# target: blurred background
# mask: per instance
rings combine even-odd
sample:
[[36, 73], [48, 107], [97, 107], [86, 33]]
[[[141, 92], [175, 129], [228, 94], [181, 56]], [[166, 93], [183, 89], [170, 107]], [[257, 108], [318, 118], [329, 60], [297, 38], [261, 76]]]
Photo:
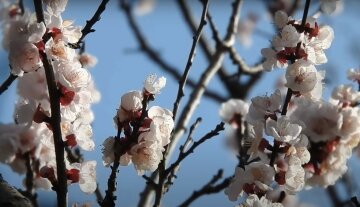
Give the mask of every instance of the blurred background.
[[[162, 70], [144, 55], [139, 49], [139, 44], [136, 40], [118, 3], [116, 0], [110, 2], [100, 21], [93, 27], [97, 31], [86, 36], [86, 51], [96, 56], [99, 62], [91, 71], [102, 97], [100, 103], [93, 106], [95, 117], [93, 124], [94, 138], [96, 145], [95, 151], [84, 154], [86, 160], [97, 160], [97, 177], [102, 194], [106, 188], [106, 182], [111, 170], [102, 165], [101, 143], [109, 136], [117, 134], [113, 122], [113, 117], [120, 102], [121, 95], [130, 90], [141, 89], [143, 81], [147, 75], [154, 73], [167, 77], [167, 86], [151, 105], [157, 105], [167, 108], [172, 109], [178, 87], [177, 80]], [[173, 1], [160, 0], [155, 3], [153, 10], [148, 13], [140, 9], [135, 17], [148, 42], [166, 62], [182, 71], [185, 67], [192, 42], [192, 34], [186, 24], [177, 4]], [[326, 84], [324, 94], [324, 100], [328, 98], [335, 85], [351, 83], [346, 79], [346, 71], [350, 68], [358, 68], [360, 60], [360, 27], [357, 22], [360, 18], [360, 0], [346, 0], [342, 11], [334, 16], [321, 16], [318, 22], [331, 25], [335, 32], [335, 38], [330, 49], [326, 53], [329, 61], [319, 68], [326, 71]], [[211, 179], [220, 168], [224, 169], [224, 176], [233, 175], [238, 160], [225, 145], [225, 133], [221, 133], [218, 137], [212, 139], [198, 148], [195, 153], [183, 162], [174, 184], [170, 190], [165, 196], [163, 206], [176, 206], [184, 201], [194, 190], [198, 189]], [[238, 38], [236, 45], [238, 51], [250, 66], [256, 63], [261, 59], [260, 49], [269, 46], [269, 41], [274, 33], [274, 29], [266, 7], [266, 1], [254, 0], [246, 0], [241, 11], [241, 20], [244, 21], [250, 17], [256, 16], [256, 22], [251, 37], [252, 44], [245, 46]], [[135, 168], [131, 166], [121, 167], [117, 179], [117, 206], [131, 207], [136, 206], [140, 193], [144, 187], [145, 180], [137, 175]], [[191, 124], [198, 117], [202, 117], [203, 121], [194, 134], [195, 139], [199, 138], [220, 122], [218, 112], [220, 103], [204, 97], [193, 118]], [[97, 8], [100, 1], [90, 0], [69, 1], [66, 12], [62, 14], [64, 19], [74, 20], [76, 25], [85, 25], [86, 20], [92, 17]], [[224, 35], [231, 10], [231, 1], [210, 0], [210, 11], [221, 34]], [[277, 80], [284, 74], [284, 70], [279, 69], [269, 73], [265, 73], [260, 81], [252, 88], [246, 100], [250, 101], [251, 97], [272, 93]], [[5, 123], [13, 122], [12, 115], [16, 98], [16, 83], [0, 97], [0, 122]], [[325, 190], [316, 188], [300, 193], [299, 197], [300, 201], [317, 206], [331, 206], [328, 195]], [[192, 206], [233, 206], [237, 203], [230, 202], [224, 192], [214, 195], [203, 197], [196, 201]], [[81, 203], [88, 202], [97, 205], [95, 196], [83, 194], [77, 184], [69, 186], [69, 195], [70, 203], [77, 202]], [[196, 80], [209, 64], [198, 46], [196, 57], [190, 73], [191, 79]], [[350, 160], [350, 169], [349, 174], [354, 182], [351, 191], [356, 195], [360, 195], [356, 183], [360, 183], [360, 176], [356, 175], [360, 167], [360, 160], [355, 157]], [[23, 177], [13, 173], [8, 166], [0, 164], [0, 172], [9, 183], [21, 188]], [[40, 191], [39, 196], [40, 206], [50, 206], [55, 205], [55, 192]], [[6, 52], [0, 49], [0, 82], [6, 79], [9, 72]], [[217, 76], [211, 82], [209, 88], [224, 96], [228, 96]], [[189, 1], [192, 10], [196, 19], [200, 19], [202, 4], [198, 1]], [[227, 56], [224, 65], [230, 72], [235, 74], [237, 69]], [[339, 185], [340, 198], [349, 198], [343, 185]], [[312, 14], [319, 8], [318, 1], [314, 1], [309, 13]], [[185, 91], [186, 95], [181, 104], [183, 107], [192, 89], [188, 86]], [[207, 24], [204, 35], [211, 41], [211, 32]], [[295, 13], [294, 19], [300, 19], [302, 15], [301, 9]], [[25, 1], [27, 8], [34, 10], [31, 1]], [[133, 5], [139, 9], [135, 0]], [[300, 1], [301, 5], [306, 1]], [[183, 138], [180, 143], [184, 142]]]

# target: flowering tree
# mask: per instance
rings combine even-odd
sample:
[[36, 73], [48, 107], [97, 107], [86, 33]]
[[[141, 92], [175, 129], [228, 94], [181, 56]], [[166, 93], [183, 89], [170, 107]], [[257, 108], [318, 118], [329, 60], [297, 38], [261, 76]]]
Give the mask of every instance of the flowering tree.
[[[156, 2], [147, 0], [139, 1], [136, 6], [126, 0], [119, 0], [119, 4], [139, 45], [141, 51], [163, 71], [179, 81], [178, 88], [172, 109], [151, 105], [165, 86], [167, 79], [153, 74], [146, 77], [141, 90], [132, 90], [122, 95], [120, 103], [112, 118], [117, 131], [115, 136], [109, 136], [101, 141], [103, 166], [110, 168], [105, 191], [99, 188], [96, 177], [96, 161], [84, 159], [82, 151], [93, 151], [96, 145], [93, 139], [92, 123], [95, 118], [90, 106], [100, 100], [100, 94], [89, 70], [96, 65], [97, 59], [85, 51], [85, 37], [96, 30], [92, 28], [99, 20], [109, 0], [102, 0], [95, 14], [81, 27], [68, 20], [63, 20], [62, 15], [66, 8], [67, 0], [33, 0], [33, 9], [26, 9], [22, 1], [1, 1], [1, 22], [3, 45], [8, 54], [10, 74], [0, 87], [0, 94], [4, 93], [17, 79], [17, 97], [13, 123], [0, 124], [0, 162], [10, 166], [15, 173], [25, 174], [24, 189], [15, 190], [2, 179], [0, 184], [1, 204], [8, 206], [38, 206], [36, 190], [40, 188], [56, 192], [58, 206], [68, 206], [68, 185], [77, 184], [83, 192], [95, 195], [99, 206], [121, 205], [121, 201], [116, 202], [117, 194], [116, 189], [119, 167], [133, 165], [138, 175], [144, 178], [145, 187], [140, 195], [138, 206], [161, 206], [164, 198], [175, 182], [181, 164], [205, 142], [217, 136], [226, 129], [229, 148], [235, 153], [238, 163], [229, 177], [223, 178], [223, 170], [219, 170], [208, 183], [191, 194], [180, 206], [188, 206], [200, 197], [224, 191], [229, 200], [240, 206], [296, 206], [291, 200], [297, 193], [316, 186], [327, 188], [335, 206], [360, 205], [355, 197], [340, 200], [333, 185], [348, 172], [347, 162], [360, 140], [360, 124], [358, 104], [360, 95], [351, 85], [339, 85], [333, 91], [328, 101], [323, 99], [325, 72], [316, 68], [327, 62], [326, 50], [330, 47], [334, 39], [334, 31], [331, 26], [323, 24], [317, 17], [336, 12], [341, 1], [331, 0], [319, 0], [320, 8], [310, 15], [311, 0], [301, 1], [284, 1], [274, 0], [265, 2], [274, 25], [275, 32], [268, 47], [258, 52], [263, 56], [257, 65], [249, 66], [237, 50], [235, 44], [238, 40], [246, 45], [250, 44], [256, 21], [256, 16], [251, 16], [246, 20], [239, 19], [243, 0], [233, 0], [226, 29], [223, 37], [211, 13], [208, 0], [201, 0], [202, 11], [199, 24], [194, 18], [187, 0], [175, 1], [194, 35], [184, 70], [178, 70], [166, 62], [149, 44], [137, 23], [135, 14], [141, 15], [151, 10]], [[198, 118], [192, 125], [191, 120], [203, 96], [220, 104], [219, 115], [223, 121], [198, 139], [194, 139], [194, 133], [202, 119]], [[249, 103], [245, 99], [264, 73], [271, 72], [277, 68], [285, 68], [284, 75], [270, 95], [251, 97]], [[194, 61], [197, 47], [201, 49], [209, 63], [196, 82], [189, 74]], [[219, 76], [228, 96], [211, 91], [209, 85], [214, 76]], [[237, 69], [236, 75], [230, 75], [224, 64], [227, 54]], [[350, 69], [347, 78], [360, 85], [360, 70]], [[204, 27], [209, 27], [213, 38], [213, 43], [206, 39], [203, 33]], [[191, 92], [185, 103], [181, 100], [185, 95], [185, 86], [190, 86]], [[302, 19], [296, 19], [291, 16], [297, 11], [301, 11]], [[186, 139], [181, 141], [188, 127]], [[183, 142], [177, 151], [178, 142]]]

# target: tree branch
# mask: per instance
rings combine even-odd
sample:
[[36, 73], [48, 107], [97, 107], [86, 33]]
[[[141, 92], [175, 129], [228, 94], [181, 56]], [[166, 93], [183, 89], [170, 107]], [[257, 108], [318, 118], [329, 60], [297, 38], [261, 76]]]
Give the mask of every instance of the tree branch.
[[[169, 175], [173, 174], [174, 170], [179, 167], [180, 163], [187, 157], [192, 153], [193, 153], [196, 148], [203, 143], [209, 139], [210, 139], [218, 135], [220, 131], [224, 130], [224, 124], [222, 121], [221, 123], [217, 125], [215, 129], [208, 133], [199, 140], [193, 143], [191, 147], [187, 150], [185, 152], [185, 145], [181, 146], [179, 154], [177, 160], [165, 170], [165, 175]], [[194, 126], [195, 128], [198, 123], [197, 121], [193, 126]], [[190, 135], [192, 134], [192, 131], [189, 135], [190, 138], [188, 138], [188, 140], [191, 139]]]
[[37, 195], [35, 191], [34, 193], [34, 173], [32, 161], [31, 156], [31, 152], [28, 152], [23, 155], [23, 159], [25, 160], [26, 169], [25, 182], [25, 190], [23, 190], [19, 189], [19, 192], [28, 198], [31, 202], [33, 207], [37, 207], [38, 206], [37, 199]]
[[[39, 53], [42, 60], [45, 72], [48, 87], [48, 91], [50, 100], [51, 116], [51, 123], [53, 134], [55, 149], [56, 160], [57, 174], [57, 184], [54, 188], [57, 194], [57, 203], [58, 207], [67, 207], [67, 186], [66, 167], [64, 159], [64, 147], [65, 145], [62, 139], [60, 123], [61, 122], [60, 105], [60, 96], [57, 88], [56, 83], [53, 67], [47, 56], [45, 52], [39, 49]], [[34, 4], [36, 13], [37, 20], [40, 24], [42, 21], [45, 25], [44, 17], [42, 0], [34, 0]], [[46, 42], [48, 37], [43, 37], [44, 45]]]
[[[218, 44], [215, 52], [208, 67], [202, 74], [196, 86], [192, 92], [189, 99], [182, 112], [180, 116], [177, 124], [172, 136], [171, 141], [168, 146], [167, 149], [166, 157], [171, 157], [176, 145], [185, 131], [187, 125], [200, 102], [201, 99], [204, 94], [204, 92], [213, 76], [218, 72], [222, 65], [226, 51], [222, 46]], [[236, 27], [238, 20], [239, 13], [242, 0], [236, 0], [233, 4], [233, 8], [228, 27], [228, 32], [233, 33], [227, 35], [223, 42], [224, 45], [230, 45], [234, 43], [230, 40], [235, 39], [233, 38], [235, 29], [229, 29]], [[152, 190], [148, 185], [141, 194], [141, 198], [137, 206], [149, 206], [150, 201], [152, 197], [151, 192]], [[153, 179], [157, 178], [159, 173], [155, 172], [152, 176]]]
[[[185, 128], [190, 120], [190, 119], [198, 105], [200, 104], [200, 100], [203, 94], [205, 89], [209, 83], [212, 78], [220, 68], [223, 62], [224, 56], [226, 51], [222, 47], [218, 45], [217, 49], [214, 55], [210, 64], [201, 76], [196, 88], [193, 91], [183, 111], [182, 112], [173, 135], [171, 142], [169, 145], [170, 149], [168, 154], [172, 155], [171, 154], [180, 137], [181, 137], [184, 132]], [[238, 17], [240, 9], [241, 4], [242, 0], [236, 0], [233, 4], [233, 10], [230, 19], [231, 19], [228, 28], [228, 33], [232, 34], [227, 34], [225, 39], [223, 40], [223, 44], [231, 44], [231, 39], [232, 41], [234, 35], [233, 31], [236, 30], [230, 29], [236, 26], [239, 18]]]
[[189, 54], [188, 59], [183, 75], [179, 81], [179, 84], [177, 96], [176, 100], [174, 104], [173, 115], [173, 119], [176, 120], [176, 117], [179, 105], [182, 98], [185, 94], [184, 93], [184, 89], [188, 78], [189, 72], [196, 54], [195, 50], [199, 40], [201, 36], [202, 31], [207, 22], [206, 19], [207, 14], [208, 10], [208, 0], [202, 0], [203, 8], [201, 19], [198, 27], [195, 34], [194, 34], [192, 46]]
[[221, 191], [227, 187], [229, 185], [232, 178], [232, 176], [224, 179], [222, 182], [217, 185], [214, 184], [221, 179], [223, 175], [223, 171], [221, 168], [216, 175], [214, 175], [212, 179], [201, 188], [199, 190], [195, 190], [184, 202], [179, 205], [179, 207], [185, 207], [190, 206], [191, 203], [202, 196], [206, 195], [215, 194]]
[[[224, 127], [224, 123], [222, 121], [221, 123], [217, 125], [215, 129], [208, 133], [200, 139], [198, 141], [194, 142], [192, 146], [187, 150], [185, 152], [185, 146], [180, 147], [182, 148], [182, 149], [179, 154], [177, 160], [164, 171], [163, 172], [159, 172], [160, 176], [159, 177], [159, 182], [157, 186], [156, 187], [156, 191], [155, 202], [154, 207], [156, 207], [160, 206], [160, 204], [163, 194], [168, 190], [169, 186], [165, 186], [166, 182], [164, 181], [169, 180], [171, 180], [175, 175], [176, 169], [178, 169], [180, 165], [180, 163], [192, 153], [194, 152], [196, 148], [206, 141], [218, 135], [221, 131], [225, 129]], [[193, 126], [193, 131], [199, 121], [197, 121]], [[191, 135], [192, 134], [192, 130], [190, 134]]]
[[19, 77], [13, 74], [11, 72], [8, 77], [3, 83], [0, 87], [0, 95], [6, 91], [9, 87], [9, 86]]
[[[226, 69], [222, 66], [221, 66], [217, 73], [218, 77], [220, 78], [221, 82], [224, 86], [230, 95], [232, 97], [243, 98], [245, 97], [240, 95], [242, 95], [242, 90], [240, 85], [238, 81], [234, 81], [229, 79], [229, 74]], [[190, 28], [190, 30], [194, 33], [196, 30], [196, 22], [193, 16], [190, 11], [191, 11], [190, 7], [189, 6], [186, 1], [187, 0], [178, 0], [176, 1], [178, 4], [179, 8], [183, 15], [185, 21]], [[210, 44], [206, 38], [203, 34], [199, 41], [200, 45], [200, 46], [204, 53], [208, 61], [209, 61], [210, 63], [214, 53], [215, 53], [213, 48], [211, 48]], [[220, 41], [214, 41], [218, 43], [217, 44], [221, 42], [220, 39], [221, 41], [220, 35], [218, 35], [218, 40]], [[209, 14], [208, 12], [208, 17], [210, 21], [210, 19]]]

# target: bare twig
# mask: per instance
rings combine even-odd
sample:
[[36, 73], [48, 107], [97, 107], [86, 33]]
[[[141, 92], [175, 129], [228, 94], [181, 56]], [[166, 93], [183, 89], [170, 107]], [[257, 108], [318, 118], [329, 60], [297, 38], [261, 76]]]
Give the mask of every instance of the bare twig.
[[38, 194], [34, 193], [34, 176], [32, 164], [31, 160], [31, 156], [30, 152], [28, 152], [24, 154], [24, 156], [26, 167], [26, 176], [25, 181], [26, 191], [22, 193], [31, 201], [33, 206], [36, 207], [38, 206], [37, 199], [37, 195]]
[[101, 203], [104, 199], [100, 189], [99, 186], [98, 182], [97, 185], [96, 189], [94, 193], [96, 197], [98, 204], [101, 205]]
[[[200, 103], [200, 101], [210, 81], [218, 71], [221, 68], [226, 51], [223, 46], [224, 45], [229, 45], [233, 44], [234, 34], [239, 18], [240, 9], [242, 0], [235, 0], [233, 4], [233, 8], [227, 32], [232, 34], [226, 34], [226, 38], [222, 41], [222, 46], [218, 44], [217, 46], [215, 54], [212, 56], [211, 61], [208, 67], [202, 74], [187, 103], [179, 118], [177, 125], [175, 129], [170, 143], [167, 148], [167, 152], [166, 157], [170, 157], [174, 150], [176, 145], [185, 131], [186, 127], [197, 107]], [[152, 198], [152, 189], [147, 186], [141, 194], [141, 198], [137, 206], [148, 206]], [[159, 175], [155, 172], [152, 176], [153, 180]]]
[[184, 144], [185, 145], [180, 146], [180, 151], [184, 153], [186, 152], [184, 151], [186, 151], [188, 147], [193, 141], [192, 136], [193, 138], [193, 133], [194, 133], [196, 128], [198, 127], [202, 120], [202, 118], [200, 117], [196, 119], [195, 123], [191, 125], [188, 136]]
[[343, 206], [341, 205], [342, 203], [337, 193], [336, 188], [336, 187], [331, 185], [329, 186], [328, 186], [326, 190], [328, 194], [330, 199], [332, 202], [334, 206]]
[[86, 25], [85, 26], [82, 30], [82, 35], [78, 41], [77, 43], [71, 44], [70, 44], [72, 47], [77, 49], [80, 48], [80, 45], [83, 41], [86, 36], [90, 33], [95, 32], [95, 29], [91, 28], [101, 19], [101, 14], [105, 11], [107, 3], [110, 1], [108, 0], [102, 0], [102, 1], [97, 10], [91, 19], [86, 21]]
[[[228, 47], [224, 46], [228, 49], [229, 55], [233, 63], [234, 64], [238, 66], [239, 75], [242, 74], [250, 75], [254, 75], [263, 71], [262, 62], [264, 61], [262, 60], [254, 66], [250, 67], [237, 52], [235, 46], [231, 45], [233, 46]], [[216, 43], [221, 44], [221, 41], [220, 34], [213, 20], [212, 15], [208, 12], [208, 17], [210, 25], [211, 30], [213, 35], [213, 39], [214, 39]]]
[[[239, 97], [239, 90], [240, 86], [238, 82], [230, 81], [228, 80], [229, 75], [227, 71], [224, 67], [225, 66], [221, 66], [217, 73], [222, 83], [231, 96], [232, 97]], [[178, 3], [179, 8], [183, 15], [185, 21], [189, 27], [192, 33], [195, 33], [197, 26], [196, 20], [194, 18], [191, 12], [191, 10], [186, 0], [179, 0], [175, 1]], [[211, 60], [215, 52], [216, 48], [212, 48], [209, 43], [205, 36], [206, 35], [202, 35], [199, 42], [202, 50], [204, 52], [205, 56], [210, 63], [212, 61]], [[220, 40], [220, 34], [219, 36], [218, 40]], [[217, 42], [217, 43], [218, 44], [220, 41]]]
[[[146, 54], [149, 59], [155, 63], [160, 66], [161, 69], [165, 71], [172, 76], [175, 80], [180, 80], [182, 77], [180, 70], [172, 66], [163, 59], [161, 57], [149, 44], [147, 41], [135, 19], [131, 9], [131, 7], [127, 0], [120, 0], [121, 4], [121, 7], [125, 14], [128, 21], [129, 25], [135, 36], [135, 37], [139, 44], [140, 50]], [[205, 96], [210, 98], [218, 102], [223, 102], [227, 100], [227, 98], [220, 95], [216, 92], [207, 89], [205, 92]], [[191, 87], [196, 87], [196, 83], [197, 82], [188, 77], [187, 83]]]
[[[193, 143], [193, 133], [194, 133], [196, 128], [198, 127], [202, 120], [200, 117], [191, 125], [188, 136], [184, 144], [179, 147], [180, 152], [185, 154], [191, 144]], [[170, 173], [167, 178], [167, 180], [165, 184], [165, 191], [167, 192], [169, 188], [169, 186], [173, 183], [173, 179], [176, 178], [176, 173], [179, 168], [179, 166], [176, 166]]]
[[83, 161], [83, 157], [78, 148], [75, 149], [75, 151], [73, 151], [67, 146], [65, 146], [65, 150], [67, 153], [67, 158], [70, 163], [82, 163]]
[[[51, 123], [53, 134], [55, 149], [56, 160], [57, 174], [57, 184], [54, 188], [57, 194], [57, 201], [58, 207], [67, 207], [67, 186], [66, 167], [64, 159], [64, 143], [62, 139], [60, 123], [61, 122], [60, 105], [60, 96], [57, 88], [56, 83], [53, 67], [47, 56], [45, 52], [39, 49], [39, 53], [42, 60], [45, 71], [46, 78], [48, 87], [48, 91], [50, 100], [51, 116]], [[42, 0], [34, 0], [34, 4], [36, 13], [37, 20], [40, 24], [42, 21], [45, 25], [44, 17]], [[46, 44], [46, 38], [44, 35], [43, 40]]]
[[179, 84], [177, 96], [176, 100], [174, 104], [173, 114], [173, 118], [175, 121], [180, 102], [182, 98], [185, 94], [184, 93], [184, 89], [188, 78], [189, 72], [196, 54], [195, 50], [199, 40], [201, 36], [202, 31], [207, 22], [206, 19], [208, 8], [208, 0], [204, 0], [202, 1], [203, 5], [203, 9], [201, 19], [198, 27], [195, 34], [194, 33], [193, 41], [186, 66], [183, 74], [180, 80], [179, 79]]
[[179, 153], [177, 160], [171, 165], [162, 173], [160, 173], [159, 180], [156, 190], [155, 202], [154, 207], [158, 207], [160, 204], [162, 197], [166, 190], [165, 187], [165, 181], [171, 179], [169, 176], [175, 176], [175, 172], [177, 168], [181, 165], [179, 164], [192, 153], [193, 153], [196, 148], [206, 141], [216, 136], [220, 133], [220, 131], [224, 130], [224, 124], [222, 121], [221, 123], [217, 125], [215, 129], [208, 133], [200, 139], [197, 141], [193, 143], [193, 144], [188, 150], [184, 151], [185, 146], [182, 146], [182, 150]]
[[3, 83], [0, 87], [0, 95], [7, 90], [12, 83], [19, 77], [13, 74], [11, 72], [8, 77]]
[[[190, 98], [181, 114], [175, 130], [170, 145], [169, 155], [172, 152], [179, 139], [182, 135], [192, 115], [199, 104], [205, 89], [209, 83], [212, 78], [220, 68], [223, 62], [224, 56], [226, 51], [219, 45], [216, 51], [209, 66], [203, 73], [196, 88], [195, 88], [190, 96]], [[227, 45], [231, 45], [233, 39], [235, 28], [237, 25], [240, 8], [242, 0], [236, 0], [233, 4], [233, 10], [230, 18], [230, 22], [228, 26], [228, 33], [232, 34], [227, 34], [225, 39], [223, 40], [223, 44]]]
[[188, 206], [197, 199], [205, 195], [215, 194], [221, 191], [227, 187], [229, 185], [232, 178], [232, 176], [224, 179], [222, 182], [217, 185], [214, 184], [219, 181], [222, 177], [223, 175], [223, 171], [221, 168], [216, 175], [214, 175], [212, 179], [201, 188], [200, 189], [193, 192], [184, 202], [179, 205], [179, 207], [186, 207]]
[[[221, 66], [219, 70], [217, 72], [218, 77], [219, 77], [221, 82], [224, 86], [231, 97], [242, 98], [246, 97], [246, 92], [243, 90], [238, 80], [230, 80], [229, 78], [230, 74], [227, 71], [224, 66]], [[196, 22], [192, 15], [191, 10], [186, 0], [179, 0], [175, 1], [178, 3], [179, 8], [183, 15], [185, 21], [190, 28], [192, 32], [196, 32]], [[199, 42], [202, 49], [208, 61], [211, 62], [212, 59], [215, 52], [214, 52], [216, 48], [215, 49], [210, 46], [210, 44], [206, 38], [205, 35], [202, 35]], [[216, 38], [214, 38], [217, 45], [221, 44], [221, 38], [219, 34], [220, 33], [218, 33]], [[208, 12], [208, 17], [210, 24], [211, 28], [212, 27], [210, 19], [209, 13]]]
[[[178, 156], [177, 160], [171, 165], [166, 169], [165, 175], [170, 175], [174, 176], [173, 173], [176, 168], [178, 168], [178, 167], [182, 161], [192, 153], [193, 153], [196, 148], [201, 144], [205, 142], [205, 141], [218, 135], [220, 131], [224, 130], [224, 124], [222, 121], [221, 123], [217, 125], [215, 129], [208, 133], [199, 140], [193, 143], [190, 148], [186, 150], [185, 147], [185, 145], [181, 146], [181, 149]], [[197, 125], [193, 125], [195, 129], [196, 126]], [[188, 138], [188, 140], [190, 139], [192, 138]], [[198, 123], [197, 121], [196, 124]]]
[[254, 66], [252, 67], [248, 66], [247, 64], [236, 50], [237, 49], [233, 46], [232, 46], [228, 48], [229, 55], [233, 63], [234, 64], [238, 66], [238, 69], [239, 73], [250, 75], [253, 75], [259, 73], [263, 71], [262, 60]]
[[23, 0], [19, 0], [19, 3], [18, 3], [20, 10], [21, 15], [23, 15], [25, 11], [24, 6]]

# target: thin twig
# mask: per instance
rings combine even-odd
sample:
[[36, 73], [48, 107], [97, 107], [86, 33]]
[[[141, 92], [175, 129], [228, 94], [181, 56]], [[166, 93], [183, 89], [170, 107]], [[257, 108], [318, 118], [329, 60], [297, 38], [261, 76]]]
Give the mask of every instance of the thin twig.
[[342, 203], [337, 193], [336, 188], [336, 187], [331, 185], [329, 186], [328, 186], [326, 190], [328, 194], [330, 199], [332, 202], [334, 206], [343, 206], [341, 205]]
[[192, 153], [193, 153], [196, 148], [203, 143], [208, 140], [218, 135], [221, 130], [222, 132], [225, 128], [224, 129], [224, 124], [222, 121], [221, 123], [217, 125], [215, 129], [208, 133], [200, 139], [199, 140], [194, 142], [192, 146], [187, 150], [185, 151], [181, 150], [179, 153], [178, 157], [175, 162], [168, 167], [165, 172], [165, 175], [170, 175], [180, 164], [180, 163]]
[[[141, 51], [145, 53], [150, 60], [157, 64], [163, 70], [172, 76], [174, 79], [179, 80], [182, 78], [182, 74], [179, 72], [180, 70], [171, 65], [164, 60], [149, 44], [139, 26], [135, 20], [135, 18], [132, 12], [131, 6], [127, 0], [121, 0], [121, 7], [124, 12], [130, 27], [133, 32], [138, 43]], [[227, 100], [227, 97], [222, 96], [217, 92], [207, 89], [205, 92], [205, 96], [217, 102], [223, 102]], [[197, 81], [187, 78], [187, 85], [193, 88], [197, 86], [196, 85]]]
[[[218, 44], [216, 50], [215, 54], [212, 56], [211, 61], [208, 67], [202, 74], [196, 86], [191, 94], [189, 99], [184, 109], [181, 114], [176, 127], [173, 134], [172, 138], [167, 151], [166, 158], [171, 157], [176, 145], [185, 131], [186, 127], [197, 107], [200, 103], [200, 101], [210, 81], [214, 76], [218, 72], [222, 65], [226, 51], [222, 46]], [[228, 26], [228, 32], [233, 33], [227, 35], [223, 42], [224, 45], [231, 45], [233, 39], [235, 28], [239, 19], [240, 8], [241, 6], [242, 0], [236, 0], [233, 4], [233, 8], [230, 19], [231, 19]], [[139, 207], [145, 206], [149, 206], [153, 195], [152, 190], [148, 185], [141, 194], [141, 198], [138, 204]], [[158, 173], [155, 172], [152, 176], [153, 180], [158, 177]]]
[[221, 191], [227, 187], [229, 185], [232, 178], [232, 176], [224, 179], [222, 182], [217, 185], [213, 185], [217, 182], [222, 178], [223, 174], [223, 170], [221, 168], [216, 175], [214, 175], [212, 179], [201, 188], [200, 189], [193, 192], [184, 202], [179, 205], [179, 207], [185, 207], [190, 206], [190, 204], [202, 196], [206, 195], [215, 194]]
[[20, 11], [20, 14], [23, 15], [25, 11], [23, 0], [19, 0], [19, 3], [18, 3]]
[[181, 152], [185, 152], [186, 151], [188, 147], [193, 141], [192, 136], [193, 138], [193, 133], [194, 133], [196, 128], [198, 127], [202, 120], [202, 118], [200, 117], [198, 117], [195, 122], [195, 123], [191, 125], [188, 136], [184, 144], [185, 145], [180, 146], [180, 150]]
[[[175, 176], [176, 169], [178, 169], [180, 165], [180, 163], [192, 153], [194, 152], [196, 148], [206, 141], [216, 136], [222, 131], [226, 128], [224, 128], [224, 124], [222, 121], [221, 123], [217, 125], [215, 129], [208, 133], [200, 139], [198, 141], [194, 142], [192, 146], [187, 150], [186, 151], [182, 150], [179, 153], [177, 160], [164, 171], [164, 172], [160, 173], [158, 187], [157, 185], [156, 191], [154, 207], [156, 207], [160, 206], [160, 203], [163, 195], [167, 189], [165, 187], [165, 181], [172, 178], [169, 178], [170, 175], [171, 177]], [[184, 146], [181, 147], [184, 148]]]
[[34, 173], [31, 160], [31, 156], [30, 152], [28, 152], [24, 154], [25, 163], [26, 167], [26, 173], [25, 182], [26, 190], [23, 194], [31, 201], [34, 207], [36, 207], [38, 206], [37, 199], [37, 195], [38, 194], [34, 193]]
[[191, 48], [186, 65], [184, 72], [180, 80], [179, 79], [179, 84], [177, 96], [176, 100], [174, 104], [173, 113], [173, 118], [175, 121], [180, 102], [183, 96], [185, 95], [184, 90], [188, 78], [189, 72], [196, 54], [196, 50], [195, 50], [201, 36], [202, 31], [204, 27], [207, 23], [206, 16], [207, 16], [209, 0], [204, 0], [202, 1], [203, 7], [203, 9], [199, 25], [193, 38], [193, 42]]
[[75, 149], [75, 152], [74, 152], [67, 146], [65, 146], [65, 150], [67, 154], [67, 158], [70, 163], [82, 163], [83, 161], [83, 157], [79, 150], [80, 149]]
[[[170, 144], [170, 149], [168, 154], [172, 155], [171, 154], [180, 137], [181, 137], [184, 132], [185, 128], [190, 120], [191, 117], [197, 107], [200, 103], [200, 100], [205, 90], [209, 83], [212, 78], [220, 68], [223, 62], [224, 56], [226, 51], [219, 46], [214, 55], [210, 64], [206, 70], [202, 74], [196, 88], [193, 91], [183, 111], [182, 112], [173, 135], [172, 140]], [[224, 44], [230, 44], [231, 40], [233, 39], [234, 33], [232, 33], [234, 29], [229, 29], [235, 27], [237, 24], [241, 4], [242, 0], [236, 0], [233, 4], [233, 10], [230, 18], [231, 20], [228, 26], [228, 34], [225, 36], [228, 37], [223, 40]]]
[[101, 203], [104, 199], [104, 198], [99, 187], [99, 185], [97, 182], [97, 186], [94, 193], [96, 197], [98, 204], [101, 205]]
[[[39, 53], [42, 60], [45, 71], [46, 78], [48, 87], [48, 91], [50, 100], [51, 116], [51, 123], [53, 134], [55, 150], [56, 159], [57, 175], [57, 184], [54, 188], [57, 194], [57, 207], [67, 207], [67, 185], [66, 168], [64, 156], [64, 143], [62, 139], [60, 123], [61, 122], [60, 105], [60, 96], [56, 85], [56, 81], [53, 67], [47, 56], [45, 52], [39, 49]], [[42, 21], [45, 25], [44, 17], [42, 0], [34, 0], [34, 4], [36, 13], [37, 20], [40, 24]], [[44, 35], [43, 40], [46, 44], [46, 38]]]
[[[223, 80], [233, 84], [231, 88], [230, 87], [230, 92], [233, 97], [242, 98], [246, 97], [250, 90], [252, 86], [254, 86], [257, 81], [262, 77], [262, 72], [263, 68], [262, 66], [263, 58], [254, 66], [250, 67], [237, 52], [235, 46], [228, 47], [224, 45], [224, 47], [229, 53], [230, 58], [234, 64], [238, 66], [238, 72], [235, 74], [239, 79], [242, 74], [248, 75], [250, 76], [249, 80], [245, 83], [241, 83], [237, 81], [232, 81], [228, 78]], [[208, 18], [213, 36], [213, 38], [217, 44], [222, 44], [221, 41], [219, 32], [216, 26], [210, 13], [208, 13]]]
[[8, 77], [3, 83], [2, 85], [1, 83], [0, 90], [0, 95], [7, 90], [12, 83], [19, 77], [13, 74], [11, 72]]
[[[192, 124], [190, 128], [188, 136], [184, 144], [179, 147], [179, 149], [181, 153], [186, 153], [191, 143], [192, 145], [193, 141], [193, 133], [194, 133], [196, 128], [198, 127], [202, 120], [200, 117], [196, 119], [195, 123]], [[177, 166], [172, 170], [168, 176], [167, 180], [165, 184], [165, 191], [168, 191], [169, 187], [172, 183], [173, 182], [173, 178], [176, 178], [176, 173], [179, 166]]]
[[[238, 81], [232, 81], [228, 80], [229, 74], [224, 66], [221, 66], [217, 73], [218, 76], [231, 97], [243, 98], [245, 97], [240, 85]], [[190, 6], [188, 4], [186, 0], [178, 0], [176, 1], [183, 16], [185, 21], [189, 27], [192, 33], [195, 33], [197, 26], [197, 25], [196, 21], [191, 12]], [[205, 55], [205, 56], [209, 62], [211, 62], [216, 48], [215, 49], [210, 46], [211, 45], [206, 38], [205, 35], [202, 35], [199, 42], [201, 48]], [[221, 41], [215, 41], [218, 45]], [[220, 35], [219, 36], [218, 40], [221, 40]]]
[[91, 28], [101, 19], [101, 14], [105, 11], [107, 3], [110, 1], [108, 0], [102, 0], [102, 1], [95, 13], [91, 19], [86, 21], [86, 23], [85, 27], [81, 30], [82, 34], [82, 35], [78, 41], [78, 42], [74, 44], [70, 44], [72, 47], [77, 49], [80, 48], [80, 45], [83, 41], [86, 36], [90, 33], [95, 32], [95, 29]]
[[228, 48], [229, 55], [233, 63], [234, 64], [238, 66], [238, 72], [242, 74], [251, 75], [253, 75], [259, 73], [263, 71], [263, 67], [262, 64], [263, 60], [262, 60], [254, 66], [252, 67], [249, 66], [236, 50], [237, 49], [233, 46], [232, 46]]

